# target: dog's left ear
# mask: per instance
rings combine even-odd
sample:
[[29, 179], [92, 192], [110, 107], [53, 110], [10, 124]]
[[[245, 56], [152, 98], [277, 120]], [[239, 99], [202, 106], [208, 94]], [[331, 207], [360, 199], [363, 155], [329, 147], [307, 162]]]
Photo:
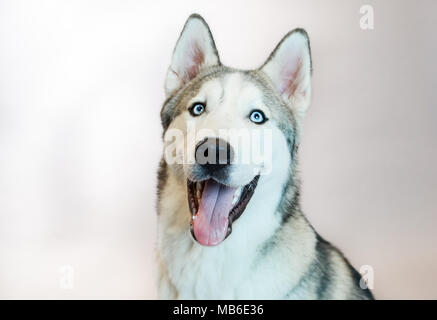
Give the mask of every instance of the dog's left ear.
[[272, 81], [275, 88], [279, 94], [287, 104], [294, 108], [298, 116], [302, 119], [305, 114], [310, 102], [311, 90], [311, 71], [312, 73], [310, 46], [308, 36], [305, 30], [301, 29], [295, 29], [287, 34], [281, 41], [264, 64], [260, 69], [267, 74]]
[[167, 97], [173, 94], [178, 90], [186, 83], [194, 78], [204, 69], [211, 66], [220, 65], [220, 61], [212, 35], [208, 26], [204, 19], [199, 14], [192, 14], [187, 20], [175, 47], [173, 54], [172, 61], [166, 76], [165, 85], [165, 89]]

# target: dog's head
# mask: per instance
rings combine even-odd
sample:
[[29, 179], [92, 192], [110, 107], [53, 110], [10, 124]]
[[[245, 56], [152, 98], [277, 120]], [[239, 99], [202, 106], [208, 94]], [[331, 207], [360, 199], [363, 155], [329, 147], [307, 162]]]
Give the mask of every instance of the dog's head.
[[290, 175], [302, 121], [310, 102], [311, 57], [308, 36], [304, 30], [298, 29], [288, 32], [261, 68], [246, 71], [229, 68], [222, 65], [210, 31], [205, 21], [198, 15], [191, 15], [187, 21], [176, 45], [165, 83], [167, 99], [161, 111], [161, 117], [164, 130], [165, 158], [170, 168], [180, 180], [187, 184], [188, 203], [191, 213], [191, 231], [195, 239], [202, 245], [218, 245], [230, 234], [232, 222], [238, 218], [250, 203], [252, 196], [263, 197], [258, 191], [262, 186], [277, 185], [281, 188]]

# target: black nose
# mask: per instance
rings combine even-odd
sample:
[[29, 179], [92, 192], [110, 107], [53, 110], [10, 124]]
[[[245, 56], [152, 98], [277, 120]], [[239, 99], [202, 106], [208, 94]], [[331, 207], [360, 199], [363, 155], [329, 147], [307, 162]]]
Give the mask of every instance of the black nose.
[[212, 173], [221, 169], [225, 167], [231, 163], [233, 159], [233, 152], [232, 148], [229, 143], [221, 139], [217, 138], [206, 138], [197, 144], [195, 152], [195, 159], [198, 164], [205, 168], [208, 172]]

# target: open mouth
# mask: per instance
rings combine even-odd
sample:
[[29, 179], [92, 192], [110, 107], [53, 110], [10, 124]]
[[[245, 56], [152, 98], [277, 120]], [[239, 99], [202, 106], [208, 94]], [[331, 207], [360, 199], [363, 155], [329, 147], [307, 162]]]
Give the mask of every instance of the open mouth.
[[188, 199], [189, 206], [191, 213], [191, 218], [190, 229], [194, 239], [201, 244], [207, 246], [213, 246], [219, 244], [229, 236], [232, 231], [232, 223], [241, 216], [250, 200], [256, 188], [259, 178], [258, 174], [250, 183], [244, 186], [235, 188], [220, 183], [213, 179], [209, 179], [204, 181], [194, 182], [187, 179]]

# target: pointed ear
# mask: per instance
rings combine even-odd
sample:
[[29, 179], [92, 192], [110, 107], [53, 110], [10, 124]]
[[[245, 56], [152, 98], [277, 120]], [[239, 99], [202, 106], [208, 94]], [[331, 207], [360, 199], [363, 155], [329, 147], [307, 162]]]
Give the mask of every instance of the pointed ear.
[[220, 65], [220, 61], [211, 32], [207, 24], [201, 16], [193, 13], [187, 20], [175, 47], [173, 54], [172, 61], [166, 76], [165, 85], [165, 89], [167, 97], [173, 94], [178, 90], [186, 83], [196, 77], [204, 68], [217, 65]]
[[303, 118], [310, 103], [311, 87], [311, 71], [312, 71], [309, 39], [305, 30], [301, 29], [295, 29], [287, 34], [280, 42], [261, 69], [272, 81], [275, 88], [284, 101], [294, 108], [298, 115]]

